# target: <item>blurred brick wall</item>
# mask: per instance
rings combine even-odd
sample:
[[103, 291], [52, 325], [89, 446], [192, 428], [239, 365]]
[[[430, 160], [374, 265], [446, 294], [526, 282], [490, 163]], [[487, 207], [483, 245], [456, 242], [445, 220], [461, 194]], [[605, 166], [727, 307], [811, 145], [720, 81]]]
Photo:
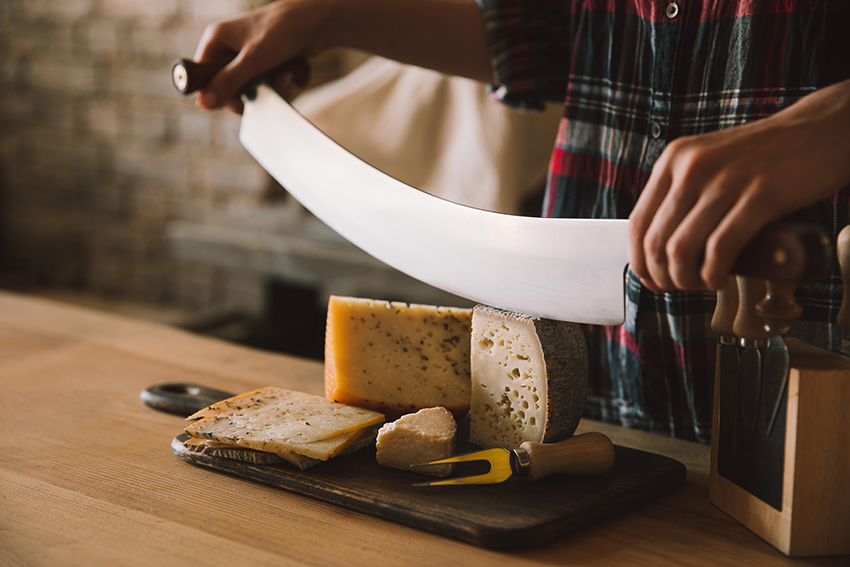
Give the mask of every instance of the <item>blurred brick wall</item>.
[[253, 0], [0, 0], [0, 245], [5, 259], [32, 268], [47, 283], [145, 302], [195, 308], [257, 306], [260, 284], [255, 277], [169, 259], [163, 240], [164, 225], [171, 219], [200, 219], [216, 208], [264, 201], [271, 180], [240, 146], [237, 138], [238, 118], [228, 113], [205, 113], [195, 109], [193, 99], [179, 97], [170, 85], [170, 64], [177, 56], [191, 56], [207, 23], [265, 3]]

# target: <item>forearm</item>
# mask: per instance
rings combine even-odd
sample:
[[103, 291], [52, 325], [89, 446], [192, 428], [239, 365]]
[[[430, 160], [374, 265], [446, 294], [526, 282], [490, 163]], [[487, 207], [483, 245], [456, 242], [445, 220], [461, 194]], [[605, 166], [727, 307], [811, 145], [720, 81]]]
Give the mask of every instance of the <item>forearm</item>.
[[850, 79], [819, 90], [805, 97], [795, 104], [784, 110], [789, 128], [794, 128], [808, 136], [814, 148], [821, 148], [822, 155], [801, 155], [801, 164], [803, 168], [805, 160], [816, 161], [824, 165], [823, 182], [816, 186], [820, 193], [812, 196], [816, 199], [826, 198], [837, 190], [850, 184]]
[[489, 53], [479, 9], [473, 0], [330, 0], [335, 4], [320, 32], [321, 40], [326, 47], [349, 47], [402, 62], [436, 70], [448, 74], [462, 76], [485, 82], [494, 82]]

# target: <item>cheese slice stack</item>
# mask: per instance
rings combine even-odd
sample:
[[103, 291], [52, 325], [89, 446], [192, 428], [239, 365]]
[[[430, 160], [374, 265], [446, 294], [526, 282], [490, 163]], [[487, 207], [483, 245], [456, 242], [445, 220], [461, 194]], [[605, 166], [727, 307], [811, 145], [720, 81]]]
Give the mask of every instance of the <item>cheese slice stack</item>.
[[427, 407], [446, 407], [458, 420], [468, 412], [470, 395], [469, 372], [471, 309], [431, 306], [346, 297], [330, 296], [328, 308], [325, 349], [325, 397], [344, 403], [372, 409], [384, 413], [389, 420]]
[[266, 387], [221, 401], [186, 418], [199, 420], [184, 429], [189, 438], [210, 440], [225, 445], [274, 453], [299, 466], [305, 462], [302, 457], [324, 461], [363, 441], [374, 437], [377, 425], [384, 421], [384, 416], [374, 411], [333, 402], [323, 397], [275, 387]]
[[585, 338], [578, 324], [539, 318], [485, 306], [475, 306], [472, 320], [470, 441], [484, 448], [499, 447], [514, 449], [526, 441], [541, 443], [558, 441], [570, 436], [577, 427], [583, 413], [587, 394], [588, 356]]

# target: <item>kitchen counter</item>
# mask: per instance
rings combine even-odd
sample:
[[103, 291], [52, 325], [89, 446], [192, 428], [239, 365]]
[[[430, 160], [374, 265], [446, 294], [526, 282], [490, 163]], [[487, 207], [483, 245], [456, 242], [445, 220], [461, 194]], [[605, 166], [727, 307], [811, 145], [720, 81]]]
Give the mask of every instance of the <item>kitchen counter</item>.
[[708, 502], [709, 447], [585, 420], [580, 431], [602, 431], [618, 444], [667, 455], [686, 464], [687, 483], [664, 496], [542, 546], [510, 552], [488, 550], [329, 505], [319, 501], [185, 464], [171, 453], [170, 442], [184, 424], [179, 417], [150, 410], [138, 398], [147, 386], [168, 382], [192, 382], [236, 393], [271, 384], [314, 393], [322, 393], [322, 364], [253, 350], [166, 327], [10, 293], [0, 293], [0, 456], [0, 565], [267, 565], [474, 565], [503, 566], [532, 565], [689, 566], [848, 565], [850, 558], [789, 559]]

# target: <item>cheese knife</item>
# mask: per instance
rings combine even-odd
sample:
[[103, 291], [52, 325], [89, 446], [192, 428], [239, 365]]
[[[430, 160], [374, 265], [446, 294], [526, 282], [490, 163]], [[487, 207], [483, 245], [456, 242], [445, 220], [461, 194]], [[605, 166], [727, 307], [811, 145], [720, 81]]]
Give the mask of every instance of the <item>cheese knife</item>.
[[[267, 85], [261, 83], [249, 87], [243, 96], [244, 108], [240, 132], [241, 143], [274, 178], [305, 207], [336, 232], [377, 259], [425, 283], [476, 302], [552, 319], [584, 323], [619, 325], [625, 318], [625, 272], [628, 259], [628, 220], [556, 219], [499, 214], [456, 204], [418, 190], [373, 168], [328, 138]], [[785, 238], [781, 227], [765, 232], [748, 245], [736, 263], [736, 272], [783, 280], [807, 269], [801, 243]], [[172, 77], [181, 93], [204, 84], [192, 78], [192, 68], [173, 66]], [[763, 247], [790, 246], [784, 263], [777, 265]]]
[[[770, 412], [766, 417], [767, 421], [766, 435], [770, 437], [786, 395], [788, 378], [790, 368], [789, 355], [785, 338], [790, 332], [792, 322], [802, 316], [804, 310], [795, 300], [794, 294], [797, 284], [810, 282], [813, 275], [806, 274], [798, 281], [777, 282], [768, 278], [765, 283], [766, 296], [756, 304], [756, 313], [763, 321], [764, 329], [768, 336], [768, 340], [763, 367], [763, 385], [765, 402], [772, 405], [764, 408]], [[810, 240], [806, 247], [811, 263], [828, 267], [832, 256], [832, 247], [825, 235], [807, 233], [801, 234], [801, 238]], [[814, 275], [819, 278], [827, 274], [823, 273]]]
[[517, 449], [492, 448], [420, 464], [411, 465], [411, 469], [440, 465], [485, 461], [490, 465], [488, 471], [483, 473], [418, 483], [413, 486], [438, 486], [480, 484], [498, 484], [513, 478], [524, 478], [530, 480], [535, 480], [556, 474], [563, 474], [577, 476], [597, 476], [605, 474], [613, 467], [615, 459], [615, 448], [608, 437], [599, 432], [590, 432], [570, 437], [562, 441], [551, 443], [535, 443], [527, 441], [523, 443]]
[[756, 313], [765, 320], [764, 327], [768, 335], [763, 372], [764, 402], [770, 404], [765, 409], [771, 408], [767, 423], [766, 434], [770, 437], [785, 396], [790, 368], [789, 355], [785, 337], [790, 331], [790, 324], [802, 315], [803, 310], [794, 297], [795, 282], [781, 283], [766, 281], [766, 297], [756, 305]]
[[839, 234], [837, 241], [837, 258], [842, 277], [843, 296], [836, 322], [842, 330], [842, 343], [841, 352], [846, 356], [850, 356], [850, 226], [846, 226]]
[[766, 345], [768, 336], [763, 326], [763, 321], [757, 315], [755, 309], [756, 304], [765, 295], [765, 283], [763, 279], [745, 276], [737, 276], [739, 301], [737, 313], [733, 325], [733, 333], [739, 337], [741, 350], [738, 371], [738, 403], [737, 412], [738, 418], [735, 437], [735, 445], [747, 452], [751, 447], [757, 421], [760, 404], [762, 380], [762, 351]]
[[719, 417], [719, 448], [728, 454], [734, 454], [735, 450], [734, 443], [735, 424], [737, 420], [737, 398], [739, 355], [738, 341], [733, 330], [733, 322], [738, 309], [738, 291], [737, 280], [735, 276], [728, 276], [725, 286], [716, 292], [717, 301], [716, 306], [711, 322], [711, 327], [717, 334], [717, 361], [718, 373], [719, 405], [721, 409]]

